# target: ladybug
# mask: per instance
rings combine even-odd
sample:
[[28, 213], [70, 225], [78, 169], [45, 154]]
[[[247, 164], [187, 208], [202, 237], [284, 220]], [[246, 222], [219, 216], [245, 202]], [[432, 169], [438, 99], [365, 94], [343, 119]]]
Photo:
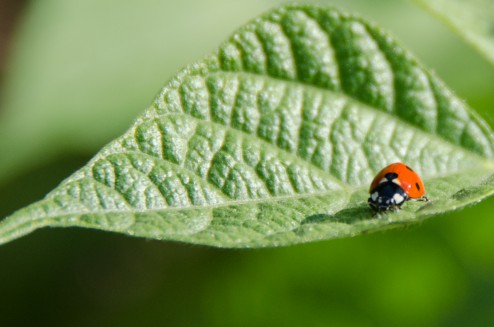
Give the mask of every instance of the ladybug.
[[376, 212], [383, 212], [390, 209], [395, 211], [399, 210], [405, 201], [412, 199], [423, 201], [429, 201], [425, 194], [425, 187], [419, 175], [410, 167], [400, 162], [396, 162], [387, 166], [378, 173], [371, 183], [369, 191], [370, 195], [368, 202], [369, 206]]

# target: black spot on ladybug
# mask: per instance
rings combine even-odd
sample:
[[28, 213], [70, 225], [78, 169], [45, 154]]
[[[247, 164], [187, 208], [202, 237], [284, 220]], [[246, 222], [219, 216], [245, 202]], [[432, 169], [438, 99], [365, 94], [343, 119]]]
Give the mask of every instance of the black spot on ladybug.
[[406, 168], [411, 171], [414, 172], [414, 170], [408, 166], [406, 164]]
[[415, 184], [417, 189], [420, 191], [420, 185], [417, 183]]
[[387, 173], [385, 176], [386, 179], [390, 181], [398, 177], [398, 174], [393, 172], [391, 173]]

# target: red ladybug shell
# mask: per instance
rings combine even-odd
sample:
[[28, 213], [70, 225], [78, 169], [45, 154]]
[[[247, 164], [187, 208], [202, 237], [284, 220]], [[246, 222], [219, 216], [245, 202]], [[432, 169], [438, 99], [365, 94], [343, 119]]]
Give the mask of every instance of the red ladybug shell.
[[371, 193], [377, 186], [387, 173], [396, 173], [401, 187], [407, 195], [411, 198], [418, 198], [422, 197], [426, 193], [425, 188], [423, 183], [421, 179], [417, 173], [411, 168], [403, 163], [398, 162], [389, 165], [384, 168], [379, 172], [371, 183], [369, 192]]

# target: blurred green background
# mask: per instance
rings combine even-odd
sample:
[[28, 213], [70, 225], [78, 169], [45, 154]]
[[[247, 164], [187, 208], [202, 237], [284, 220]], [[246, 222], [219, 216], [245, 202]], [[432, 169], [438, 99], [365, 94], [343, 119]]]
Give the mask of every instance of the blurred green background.
[[[494, 197], [474, 207], [432, 219], [418, 226], [354, 238], [273, 249], [229, 250], [146, 240], [84, 229], [45, 229], [0, 247], [0, 321], [2, 326], [399, 326], [494, 326]], [[252, 0], [186, 0], [182, 1], [150, 0], [123, 2], [114, 0], [98, 1], [55, 0], [33, 1], [0, 0], [0, 218], [23, 206], [39, 199], [89, 159], [99, 148], [124, 131], [138, 114], [149, 105], [163, 84], [182, 67], [202, 58], [244, 23], [284, 1]], [[328, 0], [323, 2], [364, 16], [391, 32], [427, 66], [433, 70], [494, 127], [494, 68], [457, 36], [412, 2], [403, 0]]]

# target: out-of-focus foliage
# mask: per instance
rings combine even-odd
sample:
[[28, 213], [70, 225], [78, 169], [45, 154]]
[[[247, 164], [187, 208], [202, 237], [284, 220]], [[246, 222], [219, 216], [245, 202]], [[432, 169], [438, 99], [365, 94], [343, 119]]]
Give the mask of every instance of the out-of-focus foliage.
[[420, 3], [431, 10], [438, 17], [442, 19], [448, 24], [460, 35], [464, 37], [466, 41], [470, 43], [475, 47], [489, 60], [494, 64], [494, 0], [416, 0]]
[[166, 1], [146, 0], [138, 2], [102, 1], [47, 0], [40, 2], [34, 1], [26, 11], [23, 23], [19, 29], [7, 68], [0, 103], [0, 149], [10, 155], [0, 157], [0, 183], [32, 167], [38, 162], [45, 162], [62, 153], [83, 151], [92, 153], [126, 129], [139, 113], [149, 105], [166, 80], [182, 67], [201, 58], [208, 53], [241, 23], [276, 4], [258, 0], [232, 3], [222, 0], [207, 2], [196, 0], [179, 1], [175, 4]]
[[[151, 242], [98, 232], [79, 230], [45, 230], [0, 248], [1, 265], [0, 278], [2, 324], [21, 326], [45, 324], [64, 326], [112, 325], [117, 326], [153, 326], [161, 324], [172, 326], [292, 325], [341, 326], [485, 326], [494, 324], [494, 279], [493, 200], [488, 200], [478, 206], [434, 220], [420, 227], [350, 239], [277, 249], [248, 251], [214, 249], [169, 243]], [[494, 73], [491, 67], [443, 26], [405, 1], [336, 1], [330, 3], [371, 18], [393, 33], [462, 97], [492, 123]], [[168, 51], [177, 51], [175, 63], [161, 52], [159, 61], [173, 67], [157, 77], [150, 73], [143, 74], [144, 79], [130, 79], [136, 87], [154, 77], [157, 84], [143, 89], [137, 100], [126, 108], [137, 111], [122, 114], [129, 119], [90, 146], [77, 147], [99, 134], [79, 129], [81, 138], [68, 150], [90, 153], [127, 127], [140, 109], [147, 106], [162, 82], [185, 64], [201, 57], [242, 23], [275, 5], [272, 1], [205, 1], [195, 18], [187, 19], [177, 40], [183, 43]], [[38, 156], [29, 151], [30, 174], [9, 178], [0, 189], [2, 216], [42, 196], [70, 172], [84, 163], [84, 157], [69, 157], [40, 166]], [[36, 56], [35, 43], [54, 44], [35, 34], [54, 29], [51, 24], [58, 22], [62, 28], [69, 26], [79, 12], [67, 5], [42, 11], [45, 1], [37, 1], [26, 12], [26, 23], [35, 18], [40, 24], [20, 25], [21, 35], [32, 34], [23, 47], [14, 52], [13, 62], [24, 56]], [[132, 29], [124, 26], [132, 19], [114, 20], [121, 2], [112, 6], [97, 3], [79, 21], [81, 30], [94, 22], [92, 14], [102, 16], [98, 36], [113, 25], [124, 32]], [[99, 71], [98, 65], [86, 65], [87, 74], [78, 82], [96, 86], [94, 90], [79, 97], [95, 97], [100, 86], [91, 76]], [[140, 15], [138, 10], [150, 5], [135, 1], [131, 16], [136, 26], [146, 26], [149, 15]], [[172, 17], [178, 17], [180, 2], [155, 1]], [[119, 93], [119, 101], [127, 102], [133, 91], [130, 87]], [[108, 90], [126, 81], [116, 75], [116, 80], [108, 82]], [[182, 18], [192, 13], [195, 7], [186, 2]], [[68, 91], [62, 102], [72, 101]], [[8, 117], [4, 106], [1, 118]], [[128, 51], [114, 51], [125, 56]], [[157, 7], [146, 7], [150, 13]], [[57, 20], [51, 16], [60, 11]], [[160, 44], [153, 38], [149, 44]], [[178, 28], [163, 28], [175, 32]], [[174, 19], [163, 19], [163, 24]]]

